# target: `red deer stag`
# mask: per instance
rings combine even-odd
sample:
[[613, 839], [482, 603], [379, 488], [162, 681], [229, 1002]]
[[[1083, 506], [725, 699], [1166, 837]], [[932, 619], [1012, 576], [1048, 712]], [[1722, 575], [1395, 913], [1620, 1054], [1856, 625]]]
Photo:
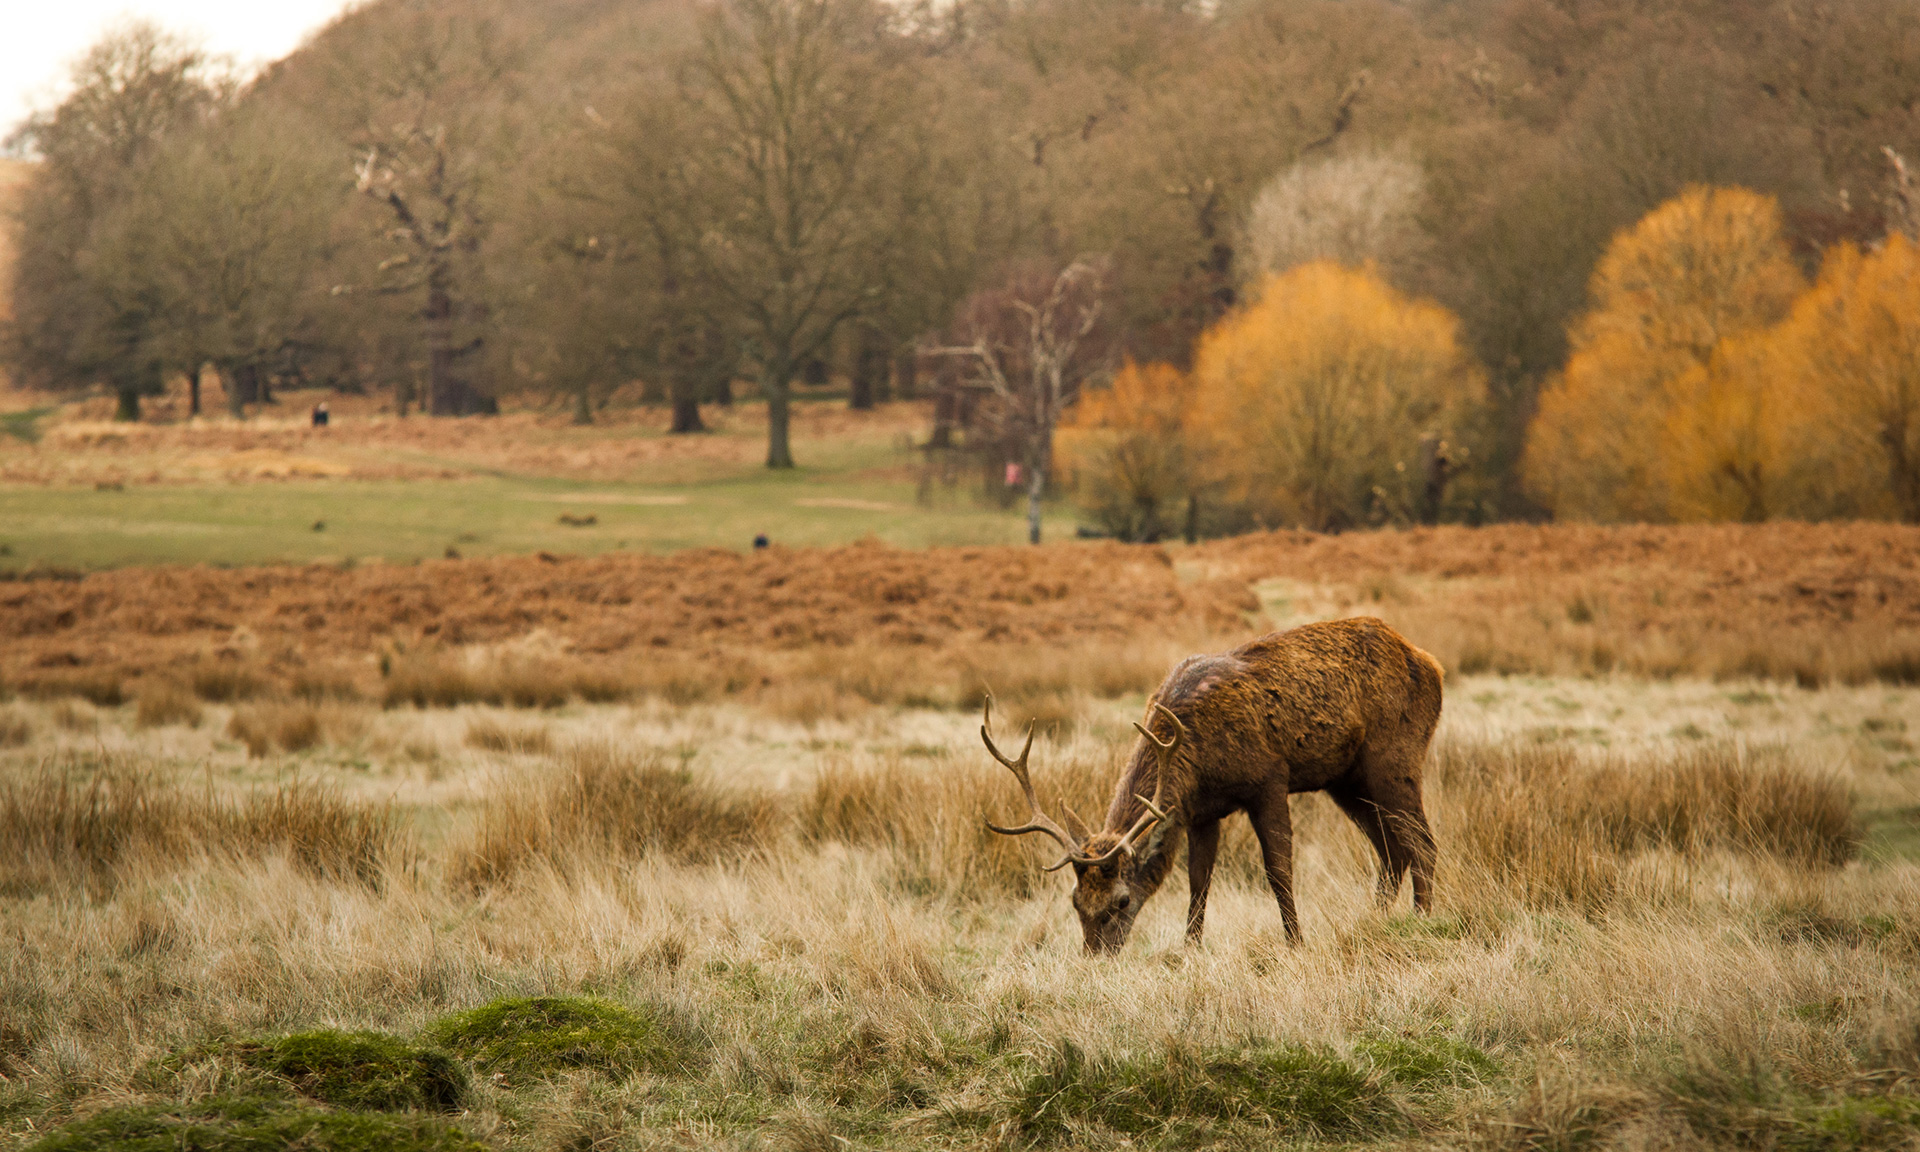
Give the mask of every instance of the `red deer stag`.
[[989, 697], [980, 731], [990, 753], [1016, 776], [1032, 813], [1029, 822], [1013, 829], [987, 825], [1002, 835], [1042, 832], [1059, 842], [1066, 854], [1048, 872], [1073, 864], [1078, 880], [1073, 899], [1090, 953], [1117, 951], [1124, 944], [1141, 907], [1166, 878], [1183, 833], [1189, 837], [1188, 940], [1199, 941], [1222, 818], [1240, 810], [1249, 813], [1290, 943], [1301, 939], [1292, 888], [1291, 793], [1325, 791], [1371, 841], [1379, 857], [1378, 899], [1390, 905], [1411, 867], [1416, 908], [1429, 910], [1435, 847], [1421, 804], [1422, 765], [1442, 706], [1442, 668], [1378, 618], [1357, 618], [1317, 623], [1263, 636], [1225, 654], [1192, 656], [1175, 667], [1155, 692], [1100, 832], [1090, 832], [1063, 804], [1064, 829], [1041, 810], [1027, 772], [1032, 729], [1018, 758], [1009, 761], [992, 742]]

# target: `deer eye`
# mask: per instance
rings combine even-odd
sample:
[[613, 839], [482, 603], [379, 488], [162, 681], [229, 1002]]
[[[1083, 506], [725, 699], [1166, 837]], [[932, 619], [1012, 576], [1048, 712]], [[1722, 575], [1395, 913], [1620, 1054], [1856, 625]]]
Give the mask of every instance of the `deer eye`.
[[1131, 893], [1122, 893], [1113, 899], [1113, 906], [1117, 909], [1123, 911], [1129, 907], [1132, 901]]

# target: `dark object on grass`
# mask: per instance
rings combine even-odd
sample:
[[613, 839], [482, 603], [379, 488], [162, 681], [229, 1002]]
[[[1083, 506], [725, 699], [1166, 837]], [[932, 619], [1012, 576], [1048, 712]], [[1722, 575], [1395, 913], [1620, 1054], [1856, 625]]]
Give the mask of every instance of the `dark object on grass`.
[[560, 524], [577, 527], [597, 525], [597, 515], [590, 514], [581, 517], [570, 513], [563, 513], [557, 519]]
[[771, 546], [769, 538], [765, 533], [755, 535], [753, 542], [753, 546], [755, 550], [764, 550]]
[[325, 530], [327, 526], [325, 520], [316, 520], [312, 526], [312, 531], [317, 532], [321, 532]]
[[458, 549], [452, 546], [448, 546], [444, 552], [444, 557], [447, 559], [457, 560], [462, 558], [462, 555]]
[[1293, 895], [1289, 794], [1324, 790], [1372, 842], [1380, 861], [1377, 894], [1382, 907], [1390, 904], [1411, 867], [1415, 907], [1430, 909], [1435, 846], [1423, 811], [1421, 787], [1424, 759], [1441, 711], [1443, 671], [1438, 663], [1377, 618], [1364, 617], [1312, 624], [1264, 636], [1223, 654], [1188, 657], [1171, 671], [1150, 699], [1146, 719], [1100, 830], [1092, 831], [1068, 809], [1065, 828], [1046, 815], [1035, 795], [1026, 769], [1033, 731], [1016, 761], [1001, 755], [989, 733], [991, 697], [981, 731], [988, 751], [1019, 780], [1030, 814], [1028, 822], [1016, 828], [989, 827], [1008, 836], [1040, 831], [1056, 840], [1066, 852], [1049, 871], [1072, 864], [1078, 879], [1073, 899], [1089, 952], [1115, 952], [1123, 945], [1144, 901], [1165, 881], [1183, 834], [1190, 835], [1188, 939], [1200, 939], [1222, 818], [1244, 810], [1252, 821], [1290, 942], [1301, 938]]

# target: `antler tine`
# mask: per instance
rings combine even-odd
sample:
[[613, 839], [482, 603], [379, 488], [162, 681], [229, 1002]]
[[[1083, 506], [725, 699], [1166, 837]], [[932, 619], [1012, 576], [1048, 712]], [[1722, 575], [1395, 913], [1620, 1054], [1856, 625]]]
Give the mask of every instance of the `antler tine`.
[[1045, 870], [1053, 871], [1078, 858], [1079, 842], [1045, 814], [1038, 802], [1028, 772], [1027, 763], [1034, 737], [1034, 728], [1030, 722], [1026, 741], [1017, 760], [1010, 760], [1001, 753], [991, 738], [990, 731], [992, 696], [989, 692], [985, 698], [981, 735], [990, 754], [1016, 777], [1030, 809], [1031, 819], [1027, 824], [1007, 829], [986, 820], [986, 826], [992, 831], [1005, 835], [1018, 835], [1033, 832], [1041, 832], [1055, 839], [1067, 853], [1062, 859]]
[[1134, 725], [1141, 735], [1155, 746], [1158, 763], [1154, 795], [1151, 800], [1141, 794], [1135, 796], [1147, 808], [1112, 851], [1117, 853], [1120, 848], [1129, 846], [1152, 825], [1169, 818], [1163, 806], [1167, 782], [1174, 758], [1187, 733], [1186, 726], [1172, 710], [1157, 701], [1153, 705], [1154, 710], [1167, 716], [1175, 725], [1175, 732], [1171, 740], [1163, 741], [1148, 728], [1137, 721]]

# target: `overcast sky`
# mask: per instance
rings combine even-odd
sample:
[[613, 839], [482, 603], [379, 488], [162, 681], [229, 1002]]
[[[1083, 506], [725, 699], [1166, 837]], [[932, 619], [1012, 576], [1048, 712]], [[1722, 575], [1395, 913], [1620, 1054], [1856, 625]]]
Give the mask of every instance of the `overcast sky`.
[[57, 103], [62, 94], [70, 64], [118, 20], [141, 17], [193, 40], [212, 53], [225, 56], [250, 69], [287, 55], [310, 33], [353, 4], [353, 0], [0, 0], [5, 20], [0, 22], [0, 137], [7, 135], [31, 110]]

